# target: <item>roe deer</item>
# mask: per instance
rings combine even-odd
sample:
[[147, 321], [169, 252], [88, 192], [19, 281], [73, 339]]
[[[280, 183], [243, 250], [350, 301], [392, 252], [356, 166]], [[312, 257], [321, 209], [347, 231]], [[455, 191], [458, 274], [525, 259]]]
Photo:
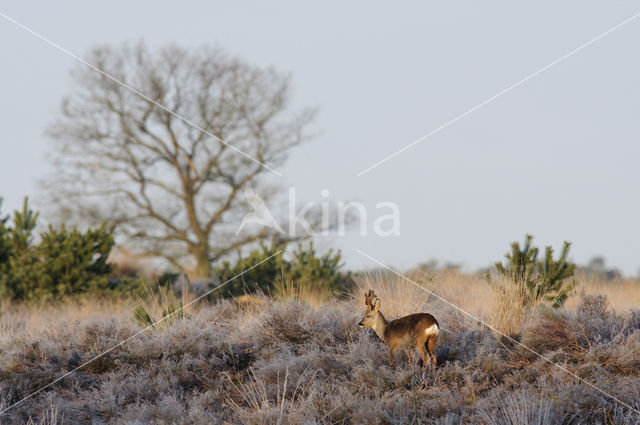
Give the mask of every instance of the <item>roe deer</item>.
[[435, 347], [439, 331], [439, 325], [437, 321], [431, 314], [425, 313], [412, 314], [389, 322], [384, 317], [380, 311], [380, 301], [372, 289], [365, 294], [365, 303], [367, 310], [364, 317], [359, 324], [360, 327], [371, 327], [376, 333], [387, 345], [390, 351], [390, 365], [394, 366], [395, 355], [398, 350], [413, 347], [421, 356], [423, 369], [426, 365], [428, 355], [431, 359], [431, 364], [436, 368], [436, 356]]

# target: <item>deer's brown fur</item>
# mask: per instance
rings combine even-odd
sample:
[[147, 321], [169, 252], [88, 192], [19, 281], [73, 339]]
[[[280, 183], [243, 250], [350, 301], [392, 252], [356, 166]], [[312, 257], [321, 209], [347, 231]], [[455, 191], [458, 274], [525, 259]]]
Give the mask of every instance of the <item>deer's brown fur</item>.
[[410, 315], [391, 321], [387, 321], [380, 311], [380, 301], [372, 289], [365, 293], [365, 304], [368, 310], [358, 326], [372, 328], [387, 345], [390, 351], [390, 365], [393, 366], [397, 351], [402, 349], [413, 348], [420, 354], [422, 361], [422, 367], [426, 367], [428, 357], [435, 369], [437, 360], [435, 348], [439, 330], [439, 325], [436, 319], [429, 313], [419, 313]]

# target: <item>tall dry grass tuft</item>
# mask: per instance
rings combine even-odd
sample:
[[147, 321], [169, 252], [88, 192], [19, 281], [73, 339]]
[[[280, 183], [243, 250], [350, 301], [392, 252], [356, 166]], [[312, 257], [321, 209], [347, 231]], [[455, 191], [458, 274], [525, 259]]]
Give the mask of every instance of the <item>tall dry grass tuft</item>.
[[275, 425], [286, 424], [305, 424], [315, 422], [309, 419], [316, 415], [313, 401], [314, 397], [313, 381], [316, 374], [304, 371], [293, 388], [289, 380], [289, 370], [286, 368], [281, 383], [279, 374], [277, 378], [275, 395], [268, 390], [268, 384], [263, 380], [257, 377], [254, 371], [250, 369], [249, 376], [246, 382], [235, 382], [228, 374], [227, 376], [233, 391], [240, 396], [241, 400], [235, 401], [233, 396], [228, 397], [227, 402], [242, 424], [248, 425], [271, 424]]
[[305, 303], [317, 309], [319, 307], [327, 302], [330, 296], [328, 292], [320, 286], [300, 285], [297, 284], [292, 281], [281, 281], [280, 284], [275, 286], [273, 295], [276, 299], [295, 300]]
[[522, 330], [530, 321], [534, 315], [534, 308], [526, 308], [522, 295], [512, 284], [504, 278], [498, 278], [491, 281], [491, 284], [487, 283], [487, 291], [491, 294], [492, 298], [485, 316], [488, 323], [500, 332], [511, 337], [516, 337], [520, 334]]
[[137, 297], [139, 305], [134, 312], [134, 319], [142, 326], [148, 326], [153, 324], [154, 328], [163, 334], [178, 321], [183, 323], [191, 317], [201, 307], [197, 305], [199, 303], [191, 303], [196, 297], [192, 291], [188, 282], [184, 280], [179, 280], [176, 286], [165, 287], [161, 285], [145, 285], [143, 295]]
[[65, 423], [64, 416], [61, 416], [58, 411], [58, 408], [52, 403], [48, 408], [43, 411], [39, 419], [36, 419], [29, 417], [27, 425], [61, 425]]
[[487, 425], [533, 425], [560, 424], [565, 423], [565, 417], [556, 413], [553, 409], [551, 402], [542, 395], [533, 395], [523, 390], [515, 392], [510, 392], [494, 394], [490, 397], [490, 402], [494, 405], [490, 408], [481, 410], [484, 421]]

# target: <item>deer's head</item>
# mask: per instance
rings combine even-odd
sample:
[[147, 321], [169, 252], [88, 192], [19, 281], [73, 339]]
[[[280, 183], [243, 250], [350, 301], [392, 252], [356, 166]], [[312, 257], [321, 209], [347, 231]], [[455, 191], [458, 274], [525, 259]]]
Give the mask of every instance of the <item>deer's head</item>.
[[380, 300], [375, 294], [373, 290], [369, 290], [365, 295], [365, 303], [367, 310], [363, 318], [358, 325], [361, 327], [369, 327], [375, 329], [377, 324], [383, 319], [382, 315], [379, 310], [380, 310]]

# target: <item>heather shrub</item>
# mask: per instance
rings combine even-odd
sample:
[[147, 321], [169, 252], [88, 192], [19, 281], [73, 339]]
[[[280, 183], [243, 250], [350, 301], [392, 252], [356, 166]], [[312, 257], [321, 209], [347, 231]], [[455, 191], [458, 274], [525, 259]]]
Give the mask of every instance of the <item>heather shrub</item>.
[[314, 389], [313, 384], [314, 374], [303, 373], [295, 382], [291, 379], [286, 369], [282, 376], [278, 375], [278, 380], [275, 388], [268, 388], [266, 382], [250, 372], [248, 381], [237, 383], [230, 379], [229, 382], [233, 389], [233, 396], [228, 397], [228, 403], [242, 424], [280, 424], [284, 423], [295, 424], [312, 424], [319, 423], [316, 419], [317, 414], [313, 400]]
[[566, 351], [575, 350], [579, 349], [577, 336], [571, 322], [567, 316], [560, 311], [554, 310], [547, 308], [539, 308], [535, 317], [524, 330], [522, 334], [521, 343], [532, 351], [530, 351], [521, 346], [517, 346], [517, 355], [530, 361], [536, 360], [538, 354], [544, 354], [561, 348]]
[[621, 336], [610, 342], [593, 345], [585, 355], [586, 359], [592, 359], [599, 364], [606, 370], [617, 375], [634, 376], [640, 375], [640, 331], [638, 330], [625, 337]]
[[[632, 425], [640, 423], [640, 414], [629, 409], [623, 406], [614, 406], [611, 412], [609, 412], [609, 416], [611, 423], [619, 425]], [[638, 404], [635, 405], [638, 406]]]
[[439, 341], [437, 346], [438, 352], [438, 357], [442, 357], [443, 360], [452, 361], [456, 360], [464, 362], [467, 362], [486, 352], [498, 352], [502, 346], [499, 340], [485, 330], [477, 329], [470, 329], [450, 336], [447, 341]]
[[624, 321], [617, 317], [615, 313], [610, 310], [606, 296], [589, 296], [584, 296], [577, 308], [575, 314], [574, 326], [576, 327], [581, 345], [588, 347], [594, 344], [610, 341], [624, 326]]
[[485, 424], [490, 425], [517, 425], [564, 424], [566, 419], [564, 415], [554, 409], [552, 404], [548, 398], [543, 395], [529, 391], [521, 390], [516, 392], [512, 392], [492, 391], [489, 397], [480, 404], [479, 411], [479, 415]]
[[[395, 367], [389, 367], [387, 346], [370, 330], [356, 327], [363, 310], [361, 296], [315, 305], [296, 297], [273, 299], [262, 295], [251, 299], [249, 307], [230, 298], [202, 304], [160, 331], [150, 328], [0, 416], [1, 423], [166, 423], [191, 424], [260, 423], [463, 424], [560, 423], [564, 424], [637, 423], [640, 418], [635, 412], [540, 358], [525, 358], [516, 344], [504, 340], [479, 323], [430, 298], [418, 310], [434, 311], [443, 326], [437, 347], [438, 369], [420, 369], [410, 355], [399, 355]], [[106, 307], [97, 299], [75, 316], [66, 304], [41, 310], [8, 308], [0, 321], [0, 405], [6, 407], [142, 330], [131, 316], [135, 303]], [[522, 328], [522, 340], [572, 373], [637, 409], [640, 398], [640, 334], [638, 312], [614, 312], [603, 299], [587, 299], [574, 310], [545, 308], [533, 310], [533, 319]], [[441, 282], [456, 282], [436, 276], [431, 282], [435, 291], [442, 291]], [[474, 307], [465, 291], [457, 291], [463, 304]], [[474, 314], [488, 314], [485, 301]], [[603, 335], [587, 335], [592, 330]], [[591, 344], [582, 344], [586, 336]]]
[[313, 319], [313, 313], [306, 304], [293, 301], [287, 301], [282, 303], [276, 303], [269, 305], [259, 314], [254, 323], [252, 331], [258, 338], [256, 342], [260, 345], [271, 345], [280, 343], [297, 344], [301, 344], [309, 340], [313, 332], [313, 326], [308, 322]]
[[[547, 385], [544, 389], [556, 409], [566, 418], [571, 419], [572, 423], [589, 424], [616, 423], [611, 421], [612, 416], [617, 410], [617, 415], [623, 417], [621, 410], [633, 417], [640, 420], [640, 414], [632, 412], [625, 406], [591, 387], [582, 383], [576, 383], [556, 374], [554, 386]], [[591, 379], [592, 383], [602, 390], [628, 405], [633, 406], [637, 411], [640, 404], [637, 397], [640, 381], [619, 380], [615, 385], [607, 379]]]

